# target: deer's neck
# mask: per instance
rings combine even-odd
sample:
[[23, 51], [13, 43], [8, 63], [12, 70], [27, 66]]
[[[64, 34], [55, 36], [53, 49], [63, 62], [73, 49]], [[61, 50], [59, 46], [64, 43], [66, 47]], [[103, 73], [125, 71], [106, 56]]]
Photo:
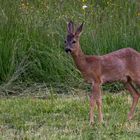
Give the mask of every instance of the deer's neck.
[[80, 47], [80, 45], [76, 48], [78, 49], [74, 52], [72, 54], [73, 59], [78, 69], [82, 72], [83, 72], [84, 68], [85, 70], [86, 64], [87, 64], [85, 55], [82, 51]]

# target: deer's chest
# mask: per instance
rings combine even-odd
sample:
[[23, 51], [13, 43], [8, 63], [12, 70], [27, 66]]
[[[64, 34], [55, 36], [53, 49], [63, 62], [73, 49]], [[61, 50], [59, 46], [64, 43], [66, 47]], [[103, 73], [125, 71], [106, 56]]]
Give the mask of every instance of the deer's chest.
[[92, 83], [96, 81], [100, 81], [100, 77], [97, 75], [99, 74], [92, 70], [86, 70], [88, 71], [83, 71], [81, 72], [83, 77], [85, 81], [85, 82], [90, 83]]

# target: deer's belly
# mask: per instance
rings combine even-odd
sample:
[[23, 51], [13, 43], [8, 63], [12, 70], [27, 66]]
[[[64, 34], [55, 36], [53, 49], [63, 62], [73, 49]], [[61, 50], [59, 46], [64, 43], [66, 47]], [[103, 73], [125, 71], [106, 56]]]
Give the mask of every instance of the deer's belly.
[[102, 84], [106, 83], [117, 82], [115, 81], [120, 81], [124, 82], [127, 81], [127, 77], [124, 75], [119, 75], [115, 74], [117, 75], [105, 75], [101, 76], [101, 78]]

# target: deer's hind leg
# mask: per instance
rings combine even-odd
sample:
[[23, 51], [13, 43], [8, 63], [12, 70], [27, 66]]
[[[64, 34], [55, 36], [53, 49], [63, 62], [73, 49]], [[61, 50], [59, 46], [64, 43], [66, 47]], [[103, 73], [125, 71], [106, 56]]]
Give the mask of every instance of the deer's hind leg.
[[127, 81], [129, 82], [125, 83], [126, 88], [130, 93], [133, 99], [129, 114], [128, 115], [128, 119], [131, 120], [133, 118], [135, 109], [138, 102], [140, 96], [137, 91], [133, 85], [131, 81]]

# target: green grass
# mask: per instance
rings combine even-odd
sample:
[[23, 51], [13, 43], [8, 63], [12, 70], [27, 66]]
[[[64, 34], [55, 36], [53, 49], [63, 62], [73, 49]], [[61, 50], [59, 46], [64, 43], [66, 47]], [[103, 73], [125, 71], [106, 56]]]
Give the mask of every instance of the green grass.
[[[4, 95], [20, 93], [20, 95], [27, 96], [21, 98], [17, 97], [11, 98], [4, 97], [0, 98], [0, 139], [48, 139], [52, 140], [63, 139], [87, 139], [91, 140], [95, 139], [131, 139], [139, 140], [140, 134], [140, 120], [139, 105], [134, 119], [128, 123], [127, 116], [130, 104], [129, 99], [125, 94], [121, 95], [107, 95], [103, 97], [104, 107], [104, 123], [100, 126], [97, 122], [97, 110], [95, 110], [95, 116], [96, 123], [94, 127], [89, 126], [89, 102], [87, 96], [81, 96], [82, 94], [77, 93], [77, 89], [89, 91], [89, 87], [83, 84], [83, 81], [79, 73], [75, 68], [71, 57], [64, 52], [64, 42], [67, 31], [66, 27], [69, 20], [73, 20], [77, 25], [84, 21], [84, 30], [80, 40], [83, 51], [87, 54], [93, 54], [100, 55], [117, 50], [121, 48], [130, 47], [140, 51], [140, 2], [136, 0], [84, 0], [86, 1], [78, 0], [35, 0], [16, 0], [8, 1], [0, 0], [0, 84], [0, 97], [3, 93]], [[35, 98], [34, 96], [43, 94], [50, 90], [52, 92], [46, 100]], [[113, 92], [120, 88], [117, 83], [111, 90]], [[82, 5], [88, 5], [87, 9], [83, 10]], [[60, 92], [64, 94], [62, 97], [57, 97]], [[110, 86], [104, 87], [108, 92]], [[53, 95], [54, 90], [58, 94]], [[71, 95], [70, 97], [66, 96], [65, 94]]]
[[131, 97], [124, 93], [113, 95], [106, 93], [103, 97], [103, 101], [104, 123], [101, 125], [98, 124], [97, 115], [97, 107], [95, 110], [95, 123], [94, 127], [89, 125], [89, 101], [88, 96], [84, 95], [85, 96], [76, 96], [78, 95], [68, 96], [64, 95], [60, 97], [61, 96], [56, 96], [48, 95], [45, 100], [34, 97], [29, 96], [21, 98], [22, 97], [16, 98], [18, 97], [8, 98], [4, 98], [0, 99], [0, 139], [6, 140], [6, 139], [10, 140], [15, 139], [38, 139], [59, 140], [57, 139], [64, 140], [80, 139], [87, 140], [110, 140], [114, 139], [119, 140], [117, 139], [126, 140], [138, 140], [140, 136], [140, 104], [138, 105], [136, 110], [134, 119], [130, 123], [127, 119], [127, 115], [131, 103], [130, 101]]

